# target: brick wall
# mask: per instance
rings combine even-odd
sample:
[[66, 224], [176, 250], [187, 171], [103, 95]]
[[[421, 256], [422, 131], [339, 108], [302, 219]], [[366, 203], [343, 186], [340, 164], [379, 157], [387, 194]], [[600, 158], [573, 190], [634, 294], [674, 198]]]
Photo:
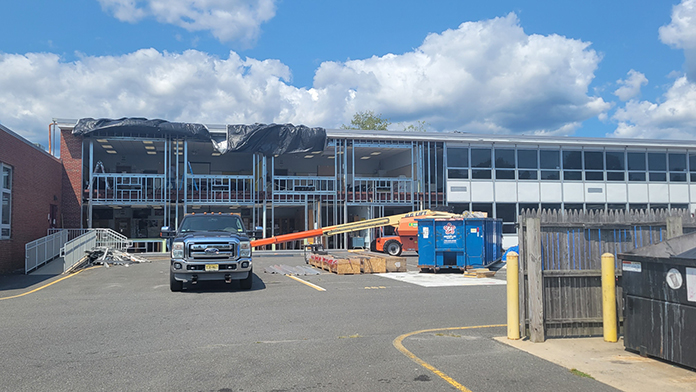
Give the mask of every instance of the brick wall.
[[62, 166], [59, 160], [3, 127], [0, 127], [0, 161], [12, 167], [12, 176], [11, 238], [7, 240], [0, 240], [0, 273], [7, 273], [23, 271], [24, 267], [24, 254], [25, 244], [46, 235], [48, 230], [51, 226], [49, 219], [52, 204], [57, 206], [56, 226], [60, 226], [60, 221], [62, 194], [61, 186], [62, 178]]
[[82, 195], [83, 188], [82, 179], [82, 160], [83, 138], [72, 135], [71, 130], [63, 130], [61, 133], [61, 160], [63, 164], [62, 181], [62, 193], [63, 227], [70, 228], [82, 228], [82, 223], [81, 217]]

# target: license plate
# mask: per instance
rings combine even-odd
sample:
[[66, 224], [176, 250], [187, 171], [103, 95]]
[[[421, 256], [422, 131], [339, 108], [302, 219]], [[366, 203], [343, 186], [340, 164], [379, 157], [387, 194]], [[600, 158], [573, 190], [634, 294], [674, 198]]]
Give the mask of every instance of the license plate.
[[205, 271], [218, 271], [219, 267], [218, 264], [206, 264], [205, 267]]

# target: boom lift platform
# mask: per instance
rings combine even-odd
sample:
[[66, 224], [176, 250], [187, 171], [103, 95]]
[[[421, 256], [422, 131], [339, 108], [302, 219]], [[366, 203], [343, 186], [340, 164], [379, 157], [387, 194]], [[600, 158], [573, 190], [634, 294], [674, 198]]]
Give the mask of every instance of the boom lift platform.
[[256, 247], [323, 236], [329, 236], [341, 234], [367, 229], [389, 226], [395, 227], [397, 235], [379, 238], [373, 241], [370, 247], [372, 251], [384, 252], [392, 256], [399, 256], [403, 250], [412, 251], [417, 251], [418, 228], [416, 219], [428, 217], [439, 218], [453, 218], [486, 217], [486, 213], [476, 212], [465, 212], [461, 214], [455, 214], [446, 212], [429, 210], [421, 210], [407, 213], [343, 224], [293, 233], [280, 235], [251, 241], [251, 246]]

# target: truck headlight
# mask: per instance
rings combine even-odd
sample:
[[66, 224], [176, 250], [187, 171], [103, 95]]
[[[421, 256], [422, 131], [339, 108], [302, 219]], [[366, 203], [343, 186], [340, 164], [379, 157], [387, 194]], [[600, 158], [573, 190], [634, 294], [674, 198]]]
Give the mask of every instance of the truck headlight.
[[184, 243], [182, 242], [174, 242], [172, 246], [171, 257], [174, 258], [178, 258], [180, 259], [184, 257]]
[[251, 257], [251, 247], [250, 242], [240, 242], [240, 257]]

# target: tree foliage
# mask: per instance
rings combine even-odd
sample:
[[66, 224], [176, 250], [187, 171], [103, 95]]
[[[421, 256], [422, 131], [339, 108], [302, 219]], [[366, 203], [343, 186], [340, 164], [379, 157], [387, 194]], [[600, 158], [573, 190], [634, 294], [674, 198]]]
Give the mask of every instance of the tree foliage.
[[355, 113], [349, 126], [344, 124], [340, 127], [343, 129], [364, 130], [386, 130], [391, 123], [388, 119], [381, 118], [381, 114], [377, 115], [372, 111], [363, 111]]
[[411, 124], [405, 127], [404, 130], [405, 131], [422, 132], [426, 132], [426, 125], [429, 125], [424, 121], [420, 121], [420, 120], [415, 123], [417, 124]]

